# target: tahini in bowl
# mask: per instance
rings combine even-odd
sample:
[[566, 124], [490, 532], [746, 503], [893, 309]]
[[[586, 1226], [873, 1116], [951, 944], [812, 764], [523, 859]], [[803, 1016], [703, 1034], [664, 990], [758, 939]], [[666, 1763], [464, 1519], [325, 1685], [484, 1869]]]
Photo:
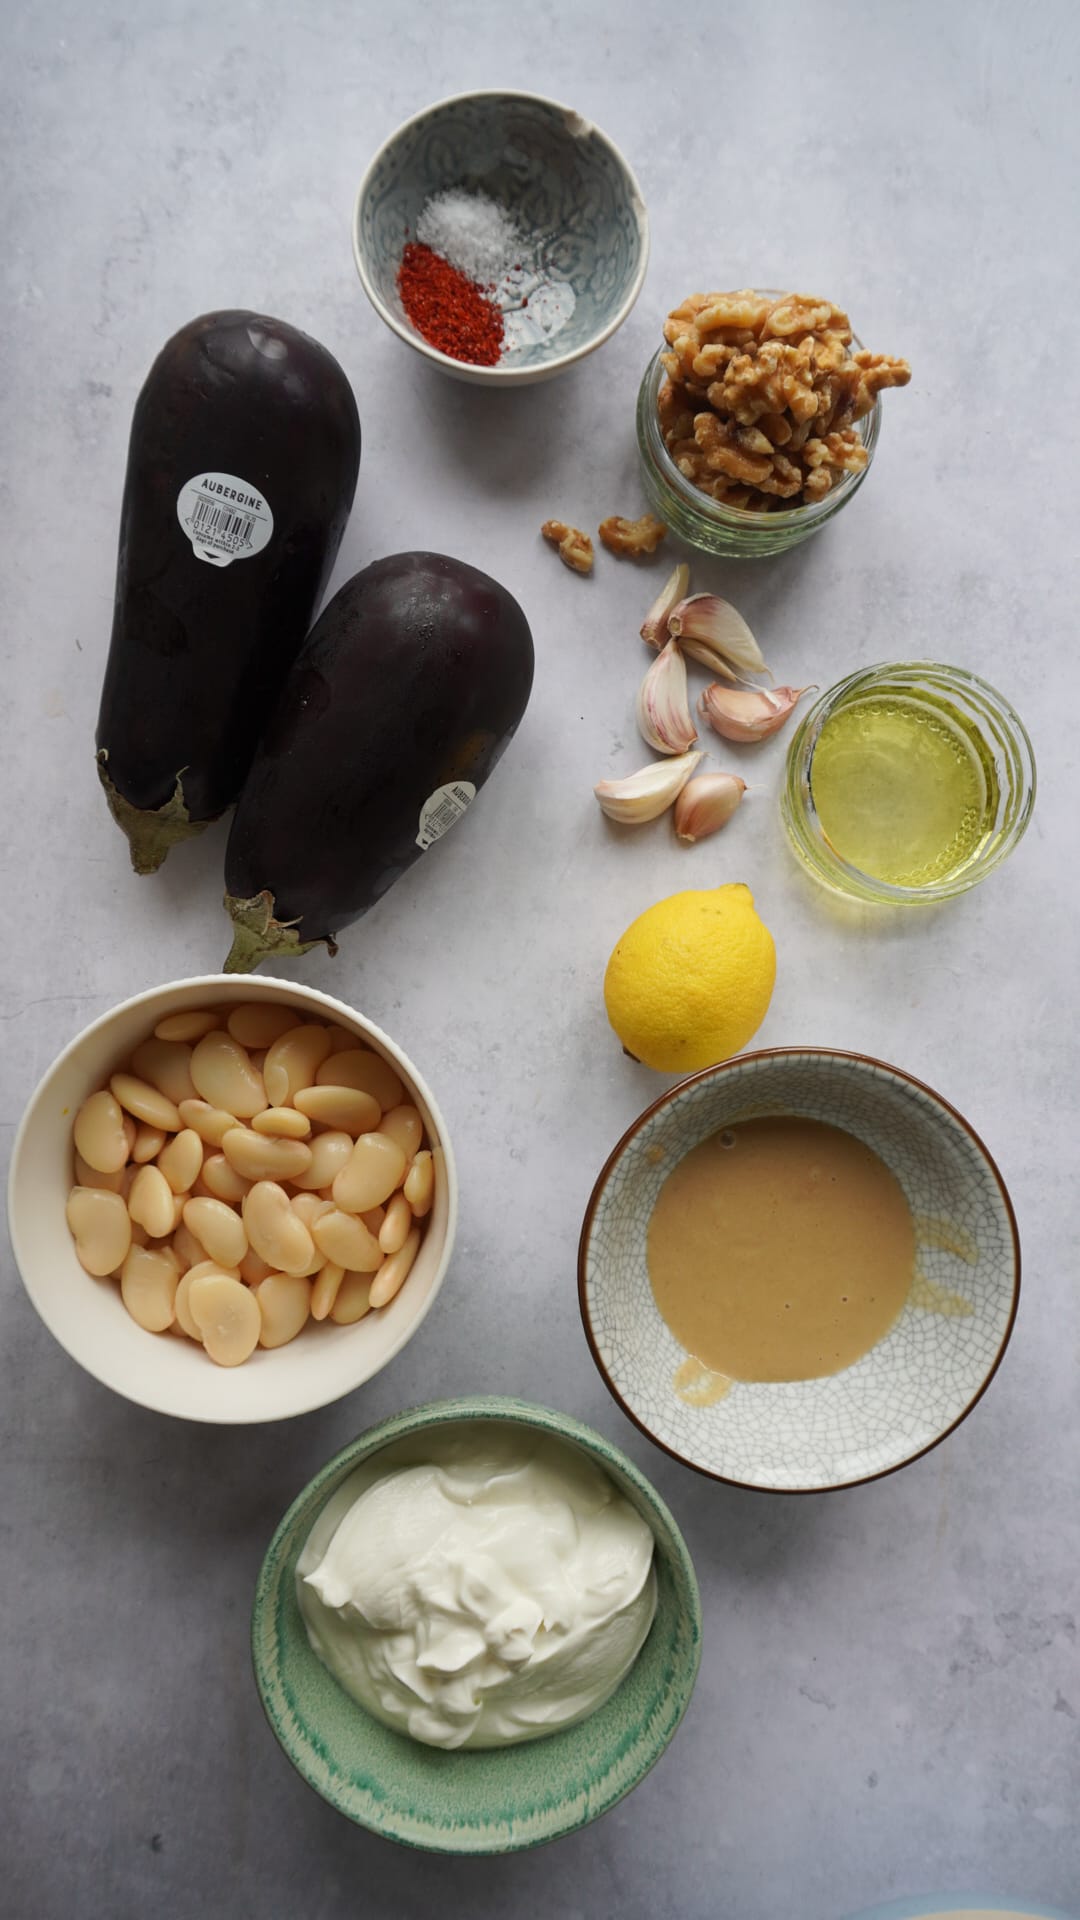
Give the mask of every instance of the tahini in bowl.
[[[568, 1415], [513, 1399], [483, 1396], [449, 1400], [402, 1413], [363, 1434], [324, 1466], [295, 1499], [274, 1534], [259, 1577], [253, 1611], [252, 1642], [256, 1682], [271, 1729], [303, 1780], [346, 1817], [389, 1839], [422, 1849], [459, 1854], [499, 1854], [534, 1846], [586, 1826], [636, 1787], [667, 1748], [689, 1704], [700, 1661], [702, 1608], [689, 1551], [670, 1512], [643, 1473], [605, 1437]], [[388, 1466], [403, 1447], [414, 1460], [425, 1437], [485, 1423], [507, 1424], [554, 1437], [580, 1449], [603, 1470], [649, 1525], [656, 1541], [657, 1611], [650, 1633], [633, 1666], [611, 1698], [585, 1720], [545, 1737], [506, 1748], [447, 1751], [423, 1745], [375, 1720], [339, 1686], [310, 1647], [296, 1596], [296, 1565], [317, 1516], [344, 1480], [369, 1458], [386, 1453]]]
[[[456, 1228], [459, 1189], [447, 1127], [426, 1081], [396, 1042], [345, 1003], [312, 988], [266, 977], [211, 975], [161, 986], [130, 998], [89, 1025], [59, 1055], [30, 1098], [15, 1139], [8, 1189], [9, 1232], [21, 1278], [40, 1317], [68, 1354], [100, 1382], [138, 1404], [176, 1417], [221, 1424], [241, 1424], [283, 1419], [323, 1406], [353, 1391], [386, 1366], [420, 1327], [435, 1299], [449, 1264]], [[424, 1120], [437, 1168], [435, 1198], [419, 1254], [402, 1290], [388, 1306], [350, 1326], [310, 1325], [290, 1344], [271, 1350], [258, 1349], [243, 1366], [220, 1368], [193, 1342], [146, 1331], [126, 1312], [117, 1281], [93, 1279], [79, 1264], [64, 1213], [73, 1178], [72, 1121], [86, 1097], [104, 1084], [168, 1013], [256, 1001], [288, 1005], [302, 1018], [340, 1024], [393, 1065]]]
[[[648, 260], [648, 219], [638, 183], [616, 144], [573, 109], [535, 94], [486, 90], [459, 95], [430, 106], [400, 127], [375, 154], [359, 186], [353, 220], [353, 253], [362, 286], [377, 314], [400, 339], [452, 377], [493, 387], [525, 385], [553, 377], [601, 346], [625, 320], [640, 292]], [[396, 282], [403, 249], [428, 198], [449, 188], [482, 193], [501, 204], [538, 244], [538, 257], [556, 279], [569, 281], [575, 294], [575, 310], [566, 325], [546, 341], [517, 349], [494, 367], [473, 365], [454, 359], [428, 344], [406, 316]]]
[[[870, 1480], [910, 1463], [951, 1433], [983, 1395], [1001, 1360], [1015, 1320], [1021, 1255], [1015, 1217], [1001, 1174], [972, 1127], [944, 1098], [900, 1069], [861, 1055], [808, 1047], [751, 1052], [684, 1080], [642, 1113], [614, 1149], [598, 1178], [586, 1211], [579, 1248], [579, 1299], [584, 1328], [595, 1362], [615, 1400], [646, 1435], [684, 1464], [731, 1484], [779, 1492], [819, 1492]], [[852, 1366], [823, 1378], [777, 1383], [737, 1381], [711, 1405], [694, 1404], [675, 1376], [688, 1357], [658, 1311], [649, 1280], [645, 1245], [649, 1220], [663, 1181], [687, 1152], [726, 1126], [770, 1115], [799, 1115], [842, 1128], [869, 1146], [898, 1179], [915, 1219], [917, 1276], [906, 1304], [889, 1333]]]

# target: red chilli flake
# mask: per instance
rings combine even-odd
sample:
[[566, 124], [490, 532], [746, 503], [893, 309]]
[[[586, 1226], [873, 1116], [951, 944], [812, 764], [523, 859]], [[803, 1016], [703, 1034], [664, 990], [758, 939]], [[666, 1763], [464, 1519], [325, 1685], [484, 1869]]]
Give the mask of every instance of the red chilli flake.
[[424, 339], [435, 348], [458, 361], [479, 365], [495, 365], [501, 357], [504, 329], [502, 313], [477, 285], [430, 248], [422, 243], [410, 242], [405, 247], [397, 278], [405, 313]]

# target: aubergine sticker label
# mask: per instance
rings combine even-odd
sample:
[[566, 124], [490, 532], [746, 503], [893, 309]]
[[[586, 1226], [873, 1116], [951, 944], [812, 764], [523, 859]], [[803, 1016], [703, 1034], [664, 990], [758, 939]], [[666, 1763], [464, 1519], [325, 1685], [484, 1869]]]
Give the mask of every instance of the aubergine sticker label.
[[469, 781], [456, 781], [436, 788], [424, 803], [421, 810], [416, 844], [425, 851], [447, 832], [461, 816], [475, 797], [477, 787]]
[[267, 545], [273, 533], [273, 516], [270, 506], [255, 487], [238, 476], [216, 471], [199, 472], [181, 488], [177, 500], [178, 519], [198, 558], [221, 568], [235, 560], [253, 557]]

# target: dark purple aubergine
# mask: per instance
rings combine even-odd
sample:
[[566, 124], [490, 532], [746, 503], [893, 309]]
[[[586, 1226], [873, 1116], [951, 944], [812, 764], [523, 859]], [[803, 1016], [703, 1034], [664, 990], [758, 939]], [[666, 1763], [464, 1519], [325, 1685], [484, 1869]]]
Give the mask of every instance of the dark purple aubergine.
[[154, 872], [174, 843], [198, 832], [236, 800], [270, 713], [318, 608], [352, 507], [360, 456], [360, 428], [355, 400], [343, 370], [324, 346], [286, 323], [247, 311], [229, 311], [200, 316], [173, 336], [156, 359], [135, 405], [122, 507], [114, 620], [97, 730], [98, 770], [112, 813], [129, 840], [133, 865], [138, 873]]
[[225, 971], [245, 973], [271, 954], [299, 954], [323, 940], [334, 953], [336, 933], [368, 911], [406, 870], [460, 817], [495, 767], [521, 720], [531, 691], [535, 655], [529, 626], [517, 601], [493, 579], [466, 563], [433, 553], [412, 552], [381, 559], [347, 582], [325, 608], [292, 669], [237, 804], [226, 853], [226, 906], [236, 930]]

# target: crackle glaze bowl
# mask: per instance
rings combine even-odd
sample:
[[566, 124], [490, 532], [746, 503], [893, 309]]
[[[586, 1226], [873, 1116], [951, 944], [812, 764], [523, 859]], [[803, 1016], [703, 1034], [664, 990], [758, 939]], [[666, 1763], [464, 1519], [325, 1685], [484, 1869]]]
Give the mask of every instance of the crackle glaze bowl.
[[[454, 1854], [499, 1854], [535, 1846], [585, 1826], [617, 1803], [640, 1782], [668, 1746], [689, 1703], [700, 1661], [701, 1613], [697, 1583], [687, 1547], [668, 1509], [641, 1471], [601, 1434], [559, 1412], [504, 1397], [470, 1397], [435, 1403], [396, 1415], [356, 1439], [320, 1470], [293, 1502], [274, 1535], [259, 1576], [253, 1612], [252, 1647], [256, 1682], [272, 1731], [301, 1777], [343, 1815], [385, 1837], [416, 1848]], [[296, 1564], [318, 1516], [345, 1480], [368, 1460], [379, 1469], [423, 1459], [426, 1436], [488, 1423], [513, 1426], [549, 1435], [580, 1449], [606, 1473], [651, 1528], [656, 1543], [657, 1611], [649, 1636], [629, 1673], [609, 1700], [581, 1723], [538, 1739], [502, 1749], [447, 1751], [423, 1745], [379, 1723], [339, 1686], [309, 1646], [296, 1595]]]
[[[666, 1093], [640, 1116], [614, 1149], [597, 1180], [585, 1215], [579, 1250], [579, 1301], [592, 1355], [614, 1398], [649, 1438], [688, 1466], [728, 1483], [777, 1492], [819, 1492], [870, 1480], [910, 1463], [949, 1434], [978, 1402], [1000, 1363], [1016, 1316], [1021, 1252], [1012, 1207], [1000, 1173], [972, 1127], [939, 1095], [898, 1068], [855, 1054], [804, 1047], [748, 1053], [693, 1076]], [[840, 1127], [869, 1145], [898, 1179], [915, 1218], [916, 1271], [908, 1301], [889, 1333], [853, 1365], [829, 1377], [780, 1383], [725, 1382], [688, 1358], [657, 1310], [645, 1259], [647, 1226], [661, 1186], [681, 1157], [725, 1126], [767, 1115], [804, 1116]]]
[[[363, 289], [381, 319], [398, 337], [451, 377], [491, 387], [526, 385], [553, 377], [602, 345], [625, 320], [640, 292], [648, 260], [648, 219], [636, 178], [615, 144], [579, 113], [555, 101], [528, 93], [485, 91], [459, 95], [430, 106], [400, 127], [375, 154], [359, 186], [353, 220], [353, 253]], [[548, 339], [514, 348], [495, 366], [469, 365], [430, 346], [406, 316], [396, 283], [402, 252], [430, 195], [449, 189], [480, 192], [502, 205], [536, 246], [536, 260], [553, 280], [570, 282], [576, 300], [567, 324]]]
[[[14, 1143], [8, 1190], [8, 1222], [15, 1258], [29, 1297], [50, 1332], [78, 1364], [110, 1389], [153, 1411], [215, 1424], [242, 1424], [284, 1419], [317, 1408], [350, 1393], [387, 1365], [420, 1327], [437, 1295], [450, 1260], [457, 1221], [457, 1177], [446, 1124], [424, 1079], [394, 1040], [343, 1002], [312, 988], [267, 977], [211, 975], [157, 987], [125, 1001], [90, 1024], [59, 1055], [30, 1098]], [[219, 1367], [191, 1340], [146, 1331], [126, 1312], [116, 1280], [92, 1278], [79, 1264], [65, 1218], [65, 1203], [74, 1180], [72, 1124], [81, 1103], [115, 1073], [166, 1014], [259, 1001], [294, 1008], [297, 1018], [340, 1024], [392, 1064], [424, 1120], [436, 1167], [435, 1199], [418, 1256], [401, 1291], [386, 1308], [349, 1326], [310, 1322], [295, 1340], [274, 1350], [257, 1349], [242, 1367]]]

